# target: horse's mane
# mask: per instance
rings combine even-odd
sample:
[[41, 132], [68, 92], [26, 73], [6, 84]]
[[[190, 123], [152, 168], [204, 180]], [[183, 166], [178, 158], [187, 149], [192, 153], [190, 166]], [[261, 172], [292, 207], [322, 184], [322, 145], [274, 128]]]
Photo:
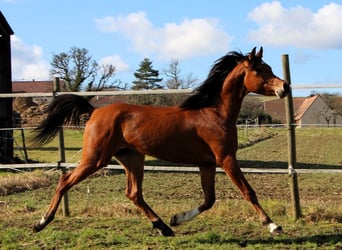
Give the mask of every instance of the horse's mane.
[[203, 84], [194, 90], [193, 93], [180, 104], [180, 108], [187, 110], [193, 110], [200, 109], [206, 107], [210, 107], [216, 104], [217, 98], [221, 90], [225, 79], [228, 74], [234, 69], [237, 64], [246, 57], [240, 52], [233, 51], [228, 53], [224, 56], [217, 60], [216, 60], [209, 73], [207, 79], [203, 83]]

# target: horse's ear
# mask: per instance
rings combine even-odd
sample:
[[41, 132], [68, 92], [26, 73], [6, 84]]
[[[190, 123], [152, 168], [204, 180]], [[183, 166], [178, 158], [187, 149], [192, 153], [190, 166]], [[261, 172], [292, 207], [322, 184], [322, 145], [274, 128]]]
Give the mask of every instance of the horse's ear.
[[253, 61], [254, 58], [256, 53], [256, 47], [254, 47], [250, 53], [248, 55], [248, 59], [251, 61]]
[[258, 57], [261, 59], [262, 59], [263, 53], [263, 47], [261, 46], [258, 53], [255, 55]]

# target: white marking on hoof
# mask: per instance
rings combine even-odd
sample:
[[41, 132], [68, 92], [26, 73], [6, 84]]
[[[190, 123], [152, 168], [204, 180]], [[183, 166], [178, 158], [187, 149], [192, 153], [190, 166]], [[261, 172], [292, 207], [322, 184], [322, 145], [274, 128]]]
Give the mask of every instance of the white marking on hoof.
[[282, 227], [277, 225], [274, 223], [270, 223], [268, 226], [270, 230], [270, 233], [274, 234], [278, 234], [282, 233]]
[[40, 221], [40, 223], [39, 221], [40, 225], [46, 224], [45, 223], [46, 221], [44, 216], [43, 216]]
[[200, 214], [200, 212], [198, 208], [194, 209], [185, 213], [184, 215], [183, 222], [189, 221], [193, 219]]
[[178, 225], [184, 222], [189, 221], [193, 219], [200, 214], [200, 212], [198, 208], [191, 210], [187, 212], [181, 213], [183, 214], [179, 214], [175, 216], [174, 217], [172, 223], [174, 225]]

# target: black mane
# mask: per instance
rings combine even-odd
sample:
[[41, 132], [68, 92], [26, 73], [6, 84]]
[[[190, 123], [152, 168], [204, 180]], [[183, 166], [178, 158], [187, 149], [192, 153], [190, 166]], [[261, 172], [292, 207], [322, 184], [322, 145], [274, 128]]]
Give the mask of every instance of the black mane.
[[237, 64], [246, 57], [239, 52], [232, 51], [226, 54], [226, 55], [215, 61], [215, 63], [209, 73], [207, 78], [202, 85], [195, 89], [193, 93], [180, 104], [180, 108], [187, 110], [193, 110], [200, 109], [206, 107], [210, 107], [216, 104], [217, 98], [221, 90], [225, 79], [228, 74], [234, 69]]

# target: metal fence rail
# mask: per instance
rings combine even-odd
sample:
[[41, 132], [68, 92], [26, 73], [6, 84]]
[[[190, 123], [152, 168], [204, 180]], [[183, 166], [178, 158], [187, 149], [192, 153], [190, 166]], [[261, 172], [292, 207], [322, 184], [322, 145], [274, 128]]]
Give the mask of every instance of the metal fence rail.
[[[31, 164], [27, 163], [28, 164], [0, 164], [0, 169], [9, 170], [16, 170], [20, 171], [22, 169], [41, 169], [64, 168], [68, 169], [70, 168], [74, 168], [78, 165], [75, 163], [35, 163]], [[190, 166], [144, 166], [145, 171], [170, 172], [199, 172], [199, 168]], [[287, 174], [289, 169], [270, 168], [240, 168], [244, 173], [275, 174]], [[300, 174], [315, 173], [321, 173], [342, 174], [342, 169], [296, 169], [296, 172]], [[111, 164], [103, 169], [118, 170], [123, 170], [123, 167], [121, 165]], [[223, 174], [224, 170], [218, 167], [217, 166], [216, 171]]]
[[103, 96], [124, 95], [141, 95], [162, 94], [171, 94], [190, 93], [194, 90], [190, 89], [167, 89], [165, 90], [132, 90], [110, 91], [98, 91], [76, 92], [58, 92], [26, 93], [0, 93], [0, 98], [22, 97], [51, 97], [59, 95], [68, 94], [73, 94], [83, 96]]

